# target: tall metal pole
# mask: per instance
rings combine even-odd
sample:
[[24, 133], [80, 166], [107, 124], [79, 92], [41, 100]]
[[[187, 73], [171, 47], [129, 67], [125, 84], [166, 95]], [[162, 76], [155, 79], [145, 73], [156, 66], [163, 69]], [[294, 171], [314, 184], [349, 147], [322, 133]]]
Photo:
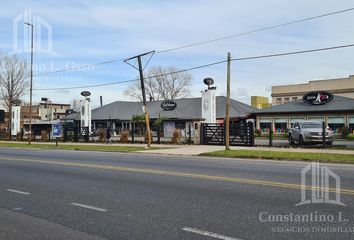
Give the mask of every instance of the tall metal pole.
[[31, 27], [31, 58], [30, 69], [30, 97], [29, 114], [29, 132], [28, 143], [31, 144], [32, 132], [32, 92], [33, 74], [33, 24], [27, 23], [25, 21], [25, 24]]
[[13, 79], [12, 77], [9, 83], [10, 85], [9, 90], [10, 88], [9, 101], [9, 131], [10, 129], [9, 139], [11, 142], [12, 138], [12, 122], [13, 120], [12, 115], [13, 99], [13, 89], [12, 91], [13, 83]]
[[141, 86], [142, 91], [143, 103], [143, 109], [145, 114], [145, 118], [147, 133], [147, 148], [150, 148], [151, 146], [151, 134], [149, 118], [148, 109], [147, 111], [146, 103], [145, 86], [144, 81], [143, 70], [141, 60], [141, 56], [137, 56], [138, 62], [139, 73]]
[[231, 69], [231, 54], [232, 53], [228, 52], [227, 59], [227, 89], [226, 106], [226, 110], [225, 129], [225, 150], [230, 150], [230, 87]]

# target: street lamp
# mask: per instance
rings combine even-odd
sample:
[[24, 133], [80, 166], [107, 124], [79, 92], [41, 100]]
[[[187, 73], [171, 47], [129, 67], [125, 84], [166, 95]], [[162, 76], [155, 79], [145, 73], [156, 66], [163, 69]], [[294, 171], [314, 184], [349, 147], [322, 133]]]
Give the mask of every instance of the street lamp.
[[26, 22], [23, 23], [31, 27], [31, 59], [30, 68], [31, 66], [30, 75], [30, 98], [29, 115], [29, 132], [28, 143], [31, 144], [32, 130], [32, 95], [32, 91], [33, 73], [33, 24]]

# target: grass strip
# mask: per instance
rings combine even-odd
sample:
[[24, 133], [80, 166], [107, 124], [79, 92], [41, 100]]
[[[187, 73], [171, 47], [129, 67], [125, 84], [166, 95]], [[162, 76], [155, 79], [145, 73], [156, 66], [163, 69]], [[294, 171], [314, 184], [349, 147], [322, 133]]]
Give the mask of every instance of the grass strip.
[[78, 145], [80, 144], [75, 145], [61, 144], [59, 143], [58, 147], [55, 146], [55, 143], [51, 144], [39, 144], [33, 143], [30, 145], [26, 143], [8, 143], [1, 142], [0, 147], [7, 147], [22, 148], [41, 149], [45, 149], [66, 150], [89, 151], [94, 151], [115, 152], [129, 152], [142, 151], [146, 149], [144, 147], [132, 146], [124, 146], [104, 145]]
[[342, 154], [320, 153], [316, 153], [292, 152], [284, 151], [286, 152], [278, 151], [254, 150], [231, 150], [227, 151], [218, 151], [199, 154], [202, 156], [222, 157], [235, 158], [245, 158], [262, 159], [285, 160], [293, 160], [310, 161], [314, 161], [334, 163], [345, 163], [354, 164], [354, 155], [348, 154]]

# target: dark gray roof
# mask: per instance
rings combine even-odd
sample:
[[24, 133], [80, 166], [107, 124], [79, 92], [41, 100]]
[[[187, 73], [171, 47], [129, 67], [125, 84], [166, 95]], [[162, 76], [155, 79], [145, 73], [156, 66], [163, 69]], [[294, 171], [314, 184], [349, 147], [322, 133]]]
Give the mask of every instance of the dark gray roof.
[[80, 119], [80, 113], [76, 113], [76, 112], [71, 114], [67, 116], [66, 115], [66, 120], [75, 120], [79, 121]]
[[295, 112], [300, 113], [312, 112], [310, 113], [319, 112], [335, 112], [350, 111], [354, 112], [354, 99], [334, 95], [333, 100], [325, 104], [321, 105], [311, 105], [306, 103], [301, 100], [299, 100], [292, 102], [282, 104], [278, 105], [268, 108], [258, 110], [254, 113], [258, 114], [279, 113], [293, 113]]
[[[163, 101], [161, 100], [157, 101], [147, 102], [148, 110], [151, 118], [154, 119], [161, 117], [166, 117], [170, 119], [202, 119], [201, 102], [201, 98], [183, 98], [172, 100], [177, 103], [176, 109], [172, 111], [163, 111], [160, 106]], [[110, 119], [123, 120], [131, 120], [134, 115], [143, 115], [142, 102], [135, 102], [117, 101], [92, 110], [92, 120], [106, 120]], [[230, 117], [245, 117], [252, 113], [255, 109], [248, 105], [232, 99], [231, 98]], [[225, 109], [226, 99], [223, 95], [216, 97], [216, 118], [225, 118]]]
[[92, 117], [91, 115], [92, 120], [107, 120], [112, 119], [127, 120], [131, 120], [133, 115], [139, 115], [143, 114], [142, 106], [141, 103], [135, 102], [117, 101], [112, 103], [111, 103], [98, 108], [92, 110]]

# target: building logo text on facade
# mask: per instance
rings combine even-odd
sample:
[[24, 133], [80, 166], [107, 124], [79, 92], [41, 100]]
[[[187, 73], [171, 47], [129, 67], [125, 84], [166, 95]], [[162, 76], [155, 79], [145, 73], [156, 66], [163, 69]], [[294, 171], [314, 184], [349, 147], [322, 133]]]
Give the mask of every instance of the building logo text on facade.
[[171, 111], [175, 109], [176, 109], [177, 105], [177, 103], [171, 100], [167, 100], [161, 103], [161, 108], [166, 111]]
[[311, 92], [303, 96], [303, 101], [306, 103], [313, 105], [320, 105], [325, 104], [333, 100], [333, 94], [329, 92], [321, 91], [319, 92]]

